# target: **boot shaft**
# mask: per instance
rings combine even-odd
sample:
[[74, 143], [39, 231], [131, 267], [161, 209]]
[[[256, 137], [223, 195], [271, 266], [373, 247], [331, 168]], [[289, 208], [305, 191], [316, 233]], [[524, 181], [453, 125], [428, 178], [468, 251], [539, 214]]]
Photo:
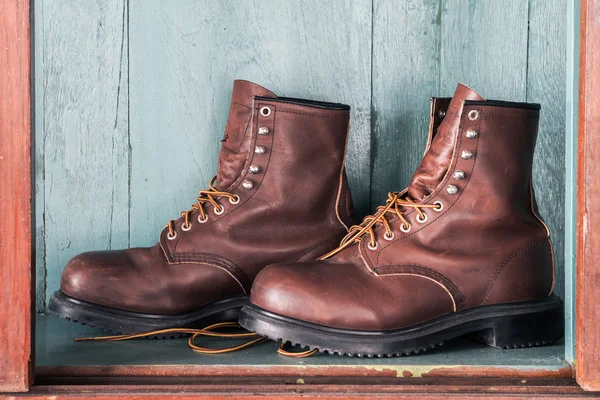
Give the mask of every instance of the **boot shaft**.
[[183, 218], [175, 222], [176, 237], [171, 239], [166, 230], [161, 235], [160, 243], [170, 263], [206, 262], [208, 256], [214, 263], [239, 265], [245, 281], [250, 282], [260, 269], [269, 264], [280, 260], [317, 258], [335, 246], [353, 222], [354, 211], [344, 169], [345, 152], [348, 135], [350, 109], [347, 105], [278, 97], [263, 88], [245, 81], [236, 81], [232, 98], [231, 113], [220, 155], [217, 187], [236, 196], [238, 200], [234, 205], [224, 199], [219, 200], [220, 214], [206, 204], [207, 221], [200, 223], [198, 211], [192, 211], [189, 217], [192, 227], [186, 230]]
[[[396, 232], [394, 241], [386, 241], [383, 236], [385, 231], [381, 226], [375, 230], [379, 246], [377, 250], [368, 249], [368, 238], [363, 238], [360, 247], [370, 268], [377, 274], [399, 273], [410, 265], [441, 273], [457, 286], [456, 297], [464, 300], [457, 302], [457, 308], [475, 306], [490, 301], [522, 301], [536, 299], [552, 291], [554, 270], [552, 250], [547, 229], [541, 218], [536, 214], [535, 201], [531, 184], [531, 173], [539, 116], [539, 105], [490, 101], [465, 101], [457, 131], [448, 170], [434, 191], [420, 203], [427, 204], [439, 204], [440, 210], [424, 209], [425, 219], [422, 223], [416, 210], [405, 210], [404, 216], [410, 224], [410, 232]], [[389, 220], [397, 230], [401, 222], [398, 217]], [[504, 295], [490, 295], [498, 291], [494, 287], [505, 287]]]

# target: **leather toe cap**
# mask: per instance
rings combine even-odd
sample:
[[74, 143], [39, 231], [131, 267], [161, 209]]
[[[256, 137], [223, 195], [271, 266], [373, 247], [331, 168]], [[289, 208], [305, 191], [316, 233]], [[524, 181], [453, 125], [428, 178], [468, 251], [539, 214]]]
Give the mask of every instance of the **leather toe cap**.
[[106, 299], [114, 298], [118, 298], [118, 293], [115, 293], [120, 277], [121, 267], [130, 263], [130, 260], [127, 256], [124, 251], [96, 251], [83, 253], [76, 256], [69, 261], [64, 270], [61, 279], [60, 288], [62, 292], [71, 297], [88, 302], [107, 305]]
[[453, 303], [447, 292], [439, 284], [424, 276], [406, 275], [374, 276], [366, 267], [349, 263], [338, 263], [323, 261], [312, 261], [303, 263], [270, 265], [257, 276], [251, 291], [251, 303], [261, 308], [279, 315], [334, 328], [360, 330], [377, 331], [403, 328], [453, 311]]
[[324, 262], [314, 261], [302, 263], [271, 265], [263, 270], [257, 277], [253, 285], [251, 293], [251, 302], [259, 307], [271, 312], [288, 317], [327, 326], [352, 329], [359, 325], [365, 329], [376, 329], [380, 327], [379, 320], [379, 311], [368, 302], [363, 301], [361, 296], [355, 289], [360, 286], [364, 274], [368, 273], [352, 265], [344, 264], [331, 264]]

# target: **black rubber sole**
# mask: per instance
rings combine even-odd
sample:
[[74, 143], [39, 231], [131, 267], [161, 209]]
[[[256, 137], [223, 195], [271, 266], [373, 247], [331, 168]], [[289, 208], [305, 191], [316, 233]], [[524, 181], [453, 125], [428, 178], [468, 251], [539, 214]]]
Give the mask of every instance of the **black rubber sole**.
[[482, 342], [490, 346], [503, 349], [546, 345], [562, 339], [564, 335], [563, 301], [555, 295], [542, 300], [535, 301], [484, 306], [469, 309], [440, 317], [430, 321], [402, 329], [387, 331], [364, 331], [333, 328], [298, 320], [273, 313], [251, 304], [244, 306], [240, 314], [239, 323], [242, 327], [271, 339], [325, 352], [342, 355], [376, 357], [387, 357], [416, 354], [442, 345], [445, 341], [462, 336]]
[[[124, 334], [171, 328], [202, 328], [218, 322], [234, 321], [238, 319], [240, 309], [249, 301], [247, 296], [239, 296], [211, 303], [189, 312], [171, 315], [149, 314], [127, 311], [99, 305], [83, 301], [71, 297], [58, 290], [51, 296], [48, 306], [48, 312], [61, 318], [93, 327], [102, 331], [117, 334]], [[183, 336], [176, 334], [150, 336], [154, 338], [173, 338]]]

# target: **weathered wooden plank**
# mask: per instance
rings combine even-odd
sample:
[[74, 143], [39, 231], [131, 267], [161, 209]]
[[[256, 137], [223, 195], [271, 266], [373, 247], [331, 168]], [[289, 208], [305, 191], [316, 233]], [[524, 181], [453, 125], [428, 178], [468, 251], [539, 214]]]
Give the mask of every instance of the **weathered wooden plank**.
[[348, 103], [353, 107], [351, 137], [347, 164], [354, 198], [360, 210], [366, 212], [369, 205], [370, 116], [371, 0], [348, 0], [336, 2], [309, 1], [297, 2], [266, 1], [246, 2], [214, 0], [201, 2], [191, 1], [176, 2], [130, 0], [130, 94], [132, 165], [131, 174], [131, 231], [132, 245], [151, 245], [157, 240], [159, 232], [169, 220], [178, 217], [180, 211], [191, 208], [199, 189], [207, 188], [208, 181], [215, 175], [218, 150], [226, 122], [233, 78], [252, 80], [283, 96], [296, 97]]
[[597, 159], [600, 152], [600, 80], [600, 30], [597, 25], [600, 20], [600, 0], [581, 0], [579, 83], [579, 112], [577, 206], [579, 210], [577, 224], [577, 307], [576, 311], [577, 325], [577, 336], [576, 379], [583, 389], [591, 391], [600, 391], [600, 291], [598, 287], [600, 280], [600, 231], [596, 222], [600, 221], [600, 164]]
[[470, 86], [484, 97], [491, 99], [502, 99], [516, 101], [526, 100], [527, 68], [527, 36], [528, 0], [502, 0], [488, 1], [466, 0], [443, 0], [441, 47], [440, 90], [442, 95], [451, 95], [459, 81]]
[[422, 156], [427, 138], [429, 119], [429, 98], [438, 94], [441, 8], [438, 0], [413, 0], [400, 2], [392, 0], [375, 0], [373, 20], [373, 53], [372, 152], [371, 200], [373, 208], [385, 202], [387, 192], [402, 190], [408, 183]]
[[32, 227], [31, 212], [32, 189], [31, 168], [31, 66], [30, 3], [26, 1], [0, 0], [0, 40], [2, 44], [0, 54], [0, 136], [0, 280], [2, 287], [0, 298], [0, 392], [20, 392], [27, 391], [32, 381], [31, 355], [32, 347], [32, 274], [31, 231]]
[[37, 49], [36, 57], [42, 57], [43, 91], [37, 94], [43, 96], [41, 132], [45, 148], [44, 175], [46, 264], [47, 274], [47, 297], [59, 287], [60, 275], [67, 261], [76, 254], [86, 250], [124, 247], [128, 245], [128, 132], [127, 9], [125, 0], [108, 2], [78, 1], [57, 1], [44, 3], [42, 34], [45, 39], [43, 49]]
[[555, 254], [556, 272], [555, 292], [562, 297], [564, 293], [565, 280], [564, 269], [565, 167], [565, 135], [566, 95], [565, 91], [566, 79], [566, 0], [555, 0], [550, 2], [543, 0], [530, 0], [527, 93], [527, 101], [540, 103], [541, 107], [539, 131], [534, 162], [534, 186], [541, 214], [550, 229]]

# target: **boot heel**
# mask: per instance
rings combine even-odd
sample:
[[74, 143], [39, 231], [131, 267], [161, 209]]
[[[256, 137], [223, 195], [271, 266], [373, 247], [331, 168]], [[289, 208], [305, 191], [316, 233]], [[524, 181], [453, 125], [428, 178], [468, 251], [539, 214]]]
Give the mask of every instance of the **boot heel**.
[[541, 346], [553, 343], [563, 338], [564, 334], [564, 317], [562, 307], [533, 313], [499, 317], [490, 319], [490, 323], [488, 328], [473, 333], [467, 336], [471, 339], [484, 343], [492, 347], [503, 349]]

